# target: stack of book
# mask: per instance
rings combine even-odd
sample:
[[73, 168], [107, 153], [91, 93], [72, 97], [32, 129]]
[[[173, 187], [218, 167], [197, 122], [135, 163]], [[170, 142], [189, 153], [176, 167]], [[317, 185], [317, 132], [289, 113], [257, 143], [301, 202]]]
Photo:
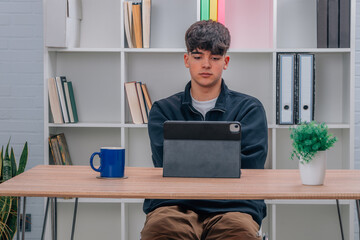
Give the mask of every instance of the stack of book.
[[62, 77], [50, 78], [48, 80], [48, 87], [49, 99], [51, 111], [53, 118], [54, 123], [74, 123], [78, 122], [78, 118], [75, 100], [74, 95], [73, 86], [71, 81], [67, 81], [65, 76], [60, 76]]
[[225, 0], [201, 0], [200, 12], [200, 16], [201, 20], [207, 20], [212, 19], [210, 20], [221, 22], [219, 23], [225, 24]]
[[350, 46], [350, 0], [317, 0], [317, 48], [349, 48]]
[[51, 155], [50, 153], [49, 164], [54, 165], [72, 165], [72, 162], [70, 156], [68, 147], [65, 136], [62, 132], [59, 134], [50, 136], [48, 140], [49, 140], [49, 144]]
[[152, 102], [146, 86], [147, 85], [140, 82], [134, 82], [136, 81], [132, 82], [129, 82], [125, 83], [125, 89], [127, 97], [128, 104], [130, 109], [131, 117], [132, 115], [132, 120], [134, 124], [141, 124], [148, 123], [148, 115], [150, 111], [152, 106]]
[[135, 0], [133, 1], [124, 1], [124, 25], [127, 42], [129, 48], [150, 48], [150, 20], [151, 4], [151, 0]]

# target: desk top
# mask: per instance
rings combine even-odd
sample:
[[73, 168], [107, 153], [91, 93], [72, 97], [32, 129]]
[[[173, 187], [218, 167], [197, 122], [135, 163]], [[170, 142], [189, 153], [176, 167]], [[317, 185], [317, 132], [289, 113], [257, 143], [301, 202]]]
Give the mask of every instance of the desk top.
[[360, 199], [360, 170], [327, 170], [324, 185], [320, 186], [305, 186], [301, 184], [299, 170], [274, 170], [268, 169], [264, 170], [246, 169], [242, 170], [242, 175], [240, 179], [208, 178], [162, 178], [162, 168], [149, 168], [127, 167], [125, 173], [128, 178], [124, 179], [100, 179], [96, 178], [99, 174], [87, 166], [47, 166], [39, 165], [5, 182], [0, 185], [0, 196], [10, 195], [15, 196], [42, 197], [69, 197], [92, 198], [154, 198], [177, 199]]

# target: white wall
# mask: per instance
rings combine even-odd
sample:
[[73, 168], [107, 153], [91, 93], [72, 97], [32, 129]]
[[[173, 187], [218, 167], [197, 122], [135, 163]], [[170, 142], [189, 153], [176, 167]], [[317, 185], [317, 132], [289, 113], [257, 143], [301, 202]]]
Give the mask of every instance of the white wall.
[[[43, 163], [43, 51], [42, 47], [43, 43], [43, 35], [42, 31], [43, 25], [42, 0], [1, 0], [0, 3], [0, 145], [6, 145], [10, 136], [11, 138], [11, 144], [14, 148], [16, 160], [18, 160], [21, 153], [24, 142], [28, 140], [29, 146], [29, 155], [27, 169]], [[32, 214], [32, 221], [31, 232], [26, 234], [26, 239], [40, 239], [41, 233], [43, 214], [43, 200], [38, 198], [27, 198], [27, 213]]]

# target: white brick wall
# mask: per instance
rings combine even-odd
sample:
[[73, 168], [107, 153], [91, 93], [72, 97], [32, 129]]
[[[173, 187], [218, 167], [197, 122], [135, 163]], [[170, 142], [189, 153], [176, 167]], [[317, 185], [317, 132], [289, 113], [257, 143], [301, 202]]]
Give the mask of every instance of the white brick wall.
[[[42, 47], [43, 43], [43, 35], [42, 31], [43, 25], [42, 4], [42, 0], [1, 0], [0, 3], [0, 146], [5, 145], [10, 137], [12, 145], [14, 148], [16, 159], [18, 159], [25, 141], [29, 142], [29, 156], [27, 168], [43, 163], [43, 51]], [[26, 239], [32, 239], [36, 240], [40, 239], [41, 233], [43, 214], [43, 199], [37, 198], [27, 198], [27, 213], [32, 213], [32, 221], [31, 232], [26, 234]]]
[[[42, 29], [43, 25], [42, 6], [42, 0], [0, 0], [0, 145], [5, 145], [11, 135], [11, 141], [16, 153], [16, 157], [18, 158], [24, 142], [29, 141], [29, 157], [28, 168], [43, 163], [43, 66], [43, 55], [42, 51], [43, 37]], [[360, 0], [357, 0], [356, 68], [356, 90], [355, 123], [356, 127], [355, 140], [355, 167], [360, 169]], [[26, 235], [26, 239], [39, 239], [41, 231], [43, 203], [42, 199], [32, 198], [28, 198], [28, 210], [33, 216], [32, 232]], [[357, 221], [355, 224], [356, 232], [358, 232]], [[355, 239], [359, 239], [356, 235]]]

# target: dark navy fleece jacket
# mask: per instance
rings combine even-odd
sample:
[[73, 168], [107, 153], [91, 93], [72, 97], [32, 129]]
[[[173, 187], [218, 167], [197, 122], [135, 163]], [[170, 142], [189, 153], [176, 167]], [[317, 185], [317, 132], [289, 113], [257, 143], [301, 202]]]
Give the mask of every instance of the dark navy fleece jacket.
[[[239, 121], [241, 124], [242, 137], [241, 146], [241, 167], [245, 169], [263, 169], [267, 154], [268, 144], [268, 132], [266, 116], [264, 109], [260, 101], [253, 97], [237, 92], [228, 89], [222, 79], [221, 91], [214, 108], [207, 112], [205, 118], [192, 106], [192, 102], [190, 94], [190, 82], [186, 85], [185, 91], [155, 102], [152, 107], [149, 116], [148, 130], [151, 143], [152, 156], [154, 167], [163, 167], [163, 123], [168, 120], [205, 121]], [[241, 212], [250, 214], [260, 227], [262, 219], [266, 216], [266, 206], [263, 200], [177, 200], [155, 199], [146, 199], [142, 208], [146, 214], [161, 206], [170, 206], [175, 205], [201, 213]]]

